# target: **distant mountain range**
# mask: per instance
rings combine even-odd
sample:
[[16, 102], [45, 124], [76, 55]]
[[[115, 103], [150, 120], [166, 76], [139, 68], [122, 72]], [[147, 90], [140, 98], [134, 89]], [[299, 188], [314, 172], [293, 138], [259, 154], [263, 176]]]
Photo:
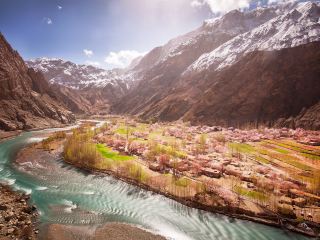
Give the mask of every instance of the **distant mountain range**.
[[[114, 103], [128, 92], [129, 87], [133, 82], [127, 79], [122, 79], [122, 74], [123, 70], [106, 70], [92, 66], [86, 65], [80, 65], [60, 59], [39, 58], [34, 60], [26, 61], [27, 65], [37, 71], [41, 71], [49, 82], [54, 85], [59, 85], [71, 89], [72, 92], [77, 92], [91, 104], [90, 111], [95, 112], [109, 112], [109, 106]], [[77, 113], [86, 112], [86, 110], [78, 107]]]
[[69, 61], [65, 61], [61, 59], [51, 58], [36, 58], [38, 59], [26, 61], [26, 64], [30, 67], [38, 71], [41, 71], [49, 81], [52, 84], [57, 84], [65, 86], [71, 88], [79, 90], [91, 88], [103, 88], [109, 85], [112, 85], [116, 88], [128, 90], [130, 82], [121, 79], [121, 73], [125, 71], [120, 69], [106, 70], [89, 65], [80, 65], [73, 63]]
[[248, 12], [232, 11], [218, 18], [205, 21], [200, 28], [171, 40], [167, 44], [155, 48], [144, 56], [134, 60], [130, 66], [125, 69], [106, 70], [91, 66], [77, 64], [59, 59], [40, 58], [26, 62], [29, 67], [41, 72], [50, 84], [50, 89], [64, 106], [75, 113], [102, 113], [133, 114], [148, 120], [172, 121], [180, 119], [197, 124], [222, 125], [228, 126], [261, 125], [296, 128], [301, 127], [320, 130], [320, 7], [318, 3], [306, 2], [305, 3], [287, 4], [257, 9]]

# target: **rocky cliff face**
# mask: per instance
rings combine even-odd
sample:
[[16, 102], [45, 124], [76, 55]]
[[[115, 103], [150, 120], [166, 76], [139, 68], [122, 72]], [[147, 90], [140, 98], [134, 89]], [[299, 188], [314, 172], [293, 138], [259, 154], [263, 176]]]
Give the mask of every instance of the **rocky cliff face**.
[[316, 3], [307, 2], [286, 7], [276, 7], [259, 9], [245, 13], [233, 11], [220, 18], [208, 21], [200, 28], [188, 34], [178, 37], [162, 47], [156, 48], [144, 57], [133, 69], [131, 74], [138, 80], [136, 86], [111, 109], [115, 112], [135, 114], [147, 119], [158, 119], [168, 121], [183, 119], [198, 123], [230, 125], [240, 125], [251, 123], [295, 127], [319, 128], [318, 120], [318, 114], [314, 114], [320, 99], [320, 86], [318, 81], [320, 60], [319, 56], [320, 26], [319, 22], [320, 8]]
[[50, 89], [49, 85], [44, 78], [41, 73], [38, 73], [33, 70], [28, 68], [18, 53], [11, 47], [2, 34], [0, 34], [0, 129], [9, 130], [24, 129], [28, 129], [40, 127], [45, 127], [74, 122], [75, 118], [71, 112], [65, 109], [64, 105], [56, 99]]
[[84, 96], [80, 91], [70, 88], [56, 84], [52, 84], [54, 85], [50, 85], [51, 93], [51, 94], [55, 99], [59, 99], [59, 101], [63, 103], [66, 107], [69, 110], [75, 114], [88, 114], [93, 113], [96, 111], [95, 110], [92, 106], [91, 102], [87, 99]]

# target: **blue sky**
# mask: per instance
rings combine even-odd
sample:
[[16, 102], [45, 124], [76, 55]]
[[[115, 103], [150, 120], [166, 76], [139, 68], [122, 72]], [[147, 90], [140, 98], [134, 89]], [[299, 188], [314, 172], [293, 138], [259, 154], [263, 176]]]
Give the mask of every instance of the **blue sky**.
[[41, 57], [54, 57], [66, 59], [78, 63], [99, 63], [102, 68], [110, 68], [125, 65], [126, 61], [157, 46], [162, 45], [175, 36], [185, 33], [200, 26], [204, 20], [209, 18], [220, 12], [231, 10], [232, 8], [243, 7], [250, 2], [252, 7], [256, 1], [252, 0], [162, 0], [1, 0], [0, 13], [0, 30], [15, 49], [26, 59]]
[[[46, 56], [62, 58], [79, 63], [92, 62], [100, 62], [104, 67], [108, 67], [104, 61], [111, 51], [117, 53], [122, 50], [128, 50], [142, 53], [150, 50], [154, 47], [163, 44], [173, 37], [191, 30], [201, 25], [202, 21], [211, 15], [209, 8], [193, 8], [188, 0], [1, 0], [0, 15], [0, 30], [15, 49], [26, 59]], [[85, 54], [84, 48], [93, 52], [90, 57]]]

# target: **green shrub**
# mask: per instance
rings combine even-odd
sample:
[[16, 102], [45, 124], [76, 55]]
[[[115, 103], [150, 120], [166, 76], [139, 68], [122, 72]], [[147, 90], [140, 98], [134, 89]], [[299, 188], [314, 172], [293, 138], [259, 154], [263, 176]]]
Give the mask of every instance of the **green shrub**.
[[46, 150], [50, 150], [50, 143], [54, 142], [53, 141], [66, 138], [66, 133], [62, 131], [58, 132], [56, 132], [52, 135], [45, 139], [41, 142], [42, 144], [42, 148]]
[[64, 147], [63, 155], [65, 160], [68, 162], [74, 163], [82, 166], [89, 167], [94, 167], [99, 163], [100, 159], [100, 154], [97, 150], [96, 145], [97, 144], [91, 143], [92, 132], [90, 131], [83, 131], [83, 129], [79, 129], [81, 130], [75, 130], [71, 136], [66, 140]]

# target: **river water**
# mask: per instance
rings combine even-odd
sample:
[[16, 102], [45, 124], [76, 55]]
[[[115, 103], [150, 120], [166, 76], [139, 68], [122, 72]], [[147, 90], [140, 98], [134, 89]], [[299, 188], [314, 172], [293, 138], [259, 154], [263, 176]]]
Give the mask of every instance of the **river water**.
[[26, 132], [10, 140], [0, 143], [0, 181], [11, 185], [14, 189], [23, 191], [31, 195], [31, 202], [36, 205], [40, 213], [40, 220], [42, 224], [57, 223], [71, 225], [89, 225], [94, 226], [109, 222], [120, 222], [133, 224], [175, 240], [186, 240], [190, 239], [201, 240], [219, 239], [234, 240], [284, 240], [307, 239], [306, 237], [293, 233], [289, 233], [279, 229], [247, 221], [231, 219], [222, 215], [209, 213], [184, 206], [174, 201], [159, 195], [151, 193], [108, 176], [97, 176], [79, 170], [66, 164], [60, 159], [48, 159], [46, 164], [36, 164], [31, 161], [18, 168], [14, 163], [14, 159], [18, 151], [25, 146], [33, 142], [40, 141], [41, 134], [49, 130]]

